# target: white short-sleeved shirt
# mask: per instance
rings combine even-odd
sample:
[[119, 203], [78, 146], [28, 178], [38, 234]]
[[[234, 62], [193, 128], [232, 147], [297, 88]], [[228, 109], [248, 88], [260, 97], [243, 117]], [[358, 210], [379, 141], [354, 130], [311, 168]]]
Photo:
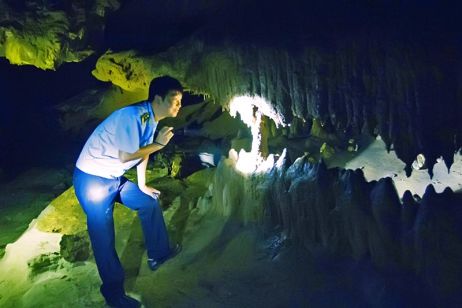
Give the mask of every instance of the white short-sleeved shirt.
[[98, 126], [91, 135], [84, 146], [76, 163], [76, 167], [86, 173], [107, 178], [114, 178], [122, 176], [125, 172], [140, 162], [141, 159], [130, 161], [124, 163], [119, 160], [119, 150], [129, 153], [134, 153], [141, 147], [145, 146], [153, 142], [153, 136], [158, 123], [155, 121], [151, 103], [144, 101], [124, 107], [115, 111], [100, 124]]

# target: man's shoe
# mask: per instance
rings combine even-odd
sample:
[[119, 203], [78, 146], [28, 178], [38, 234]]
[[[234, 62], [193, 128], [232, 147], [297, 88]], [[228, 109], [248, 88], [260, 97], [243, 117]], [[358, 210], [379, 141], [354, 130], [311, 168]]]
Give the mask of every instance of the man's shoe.
[[171, 248], [170, 254], [165, 257], [161, 259], [155, 260], [157, 259], [148, 259], [147, 261], [149, 268], [153, 271], [157, 270], [163, 263], [179, 254], [181, 252], [182, 248], [181, 244], [177, 243], [173, 248]]
[[136, 299], [126, 295], [123, 295], [116, 298], [108, 299], [106, 299], [106, 304], [110, 306], [110, 307], [125, 308], [137, 308], [141, 307], [141, 303], [137, 300]]

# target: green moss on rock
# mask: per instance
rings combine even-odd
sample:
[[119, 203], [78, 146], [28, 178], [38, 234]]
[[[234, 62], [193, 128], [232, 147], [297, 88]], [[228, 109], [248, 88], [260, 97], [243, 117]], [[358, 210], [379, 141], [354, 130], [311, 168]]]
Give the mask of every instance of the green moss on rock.
[[160, 199], [163, 206], [168, 207], [173, 201], [176, 197], [180, 195], [184, 191], [185, 187], [181, 180], [166, 176], [167, 177], [157, 178], [148, 182], [148, 185], [157, 189], [161, 192]]
[[72, 187], [52, 201], [45, 211], [38, 217], [37, 226], [38, 229], [45, 232], [56, 232], [64, 234], [73, 234], [87, 230], [86, 223], [86, 217], [75, 195], [74, 188]]
[[89, 237], [87, 232], [80, 232], [82, 233], [71, 235], [64, 234], [60, 242], [60, 253], [63, 258], [67, 261], [72, 262], [80, 261], [84, 261], [88, 259], [90, 255], [90, 244]]
[[[56, 232], [64, 234], [76, 234], [87, 230], [86, 221], [86, 217], [75, 195], [74, 188], [72, 187], [66, 191], [50, 203], [46, 210], [44, 210], [37, 220], [37, 228], [42, 231], [47, 232]], [[131, 225], [136, 214], [136, 213], [125, 207], [116, 205], [114, 209], [114, 220], [116, 224], [116, 228], [125, 226], [127, 227]]]
[[59, 254], [60, 253], [50, 253], [48, 254], [42, 254], [28, 261], [27, 263], [30, 269], [30, 273], [31, 277], [34, 277], [41, 273], [47, 272], [49, 271], [53, 271], [59, 268], [60, 267], [60, 263], [59, 262], [61, 258]]
[[5, 245], [0, 245], [0, 259], [4, 257], [3, 256], [5, 255], [5, 249], [6, 245], [4, 244]]
[[335, 149], [331, 146], [326, 143], [323, 143], [320, 149], [320, 153], [322, 158], [326, 160], [328, 160], [332, 158], [335, 154]]

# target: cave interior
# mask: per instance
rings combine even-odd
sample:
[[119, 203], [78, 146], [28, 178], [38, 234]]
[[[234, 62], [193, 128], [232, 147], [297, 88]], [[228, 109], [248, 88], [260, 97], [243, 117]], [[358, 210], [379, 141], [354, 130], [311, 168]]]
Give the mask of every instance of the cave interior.
[[[146, 99], [151, 79], [166, 75], [179, 79], [185, 89], [179, 116], [160, 121], [159, 126], [173, 126], [175, 135], [166, 148], [150, 156], [147, 183], [162, 191], [161, 204], [171, 237], [183, 245], [183, 252], [153, 273], [147, 268], [141, 228], [136, 213], [116, 203], [114, 214], [117, 251], [125, 270], [127, 293], [151, 307], [462, 307], [462, 94], [462, 24], [457, 1], [418, 0], [295, 0], [281, 1], [235, 0], [89, 0], [0, 0], [0, 185], [0, 307], [105, 307], [99, 291], [100, 281], [87, 234], [86, 218], [74, 194], [72, 175], [79, 152], [94, 128], [114, 110]], [[125, 176], [136, 181], [136, 173], [131, 169]]]

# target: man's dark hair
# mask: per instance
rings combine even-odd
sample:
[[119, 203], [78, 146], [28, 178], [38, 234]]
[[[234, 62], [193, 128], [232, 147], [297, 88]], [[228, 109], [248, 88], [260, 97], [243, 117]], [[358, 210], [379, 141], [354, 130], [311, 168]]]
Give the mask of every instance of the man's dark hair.
[[176, 79], [169, 76], [162, 76], [153, 79], [150, 84], [148, 100], [151, 101], [154, 99], [155, 95], [159, 95], [162, 99], [164, 99], [166, 94], [170, 91], [177, 91], [183, 93], [183, 88], [180, 82]]

